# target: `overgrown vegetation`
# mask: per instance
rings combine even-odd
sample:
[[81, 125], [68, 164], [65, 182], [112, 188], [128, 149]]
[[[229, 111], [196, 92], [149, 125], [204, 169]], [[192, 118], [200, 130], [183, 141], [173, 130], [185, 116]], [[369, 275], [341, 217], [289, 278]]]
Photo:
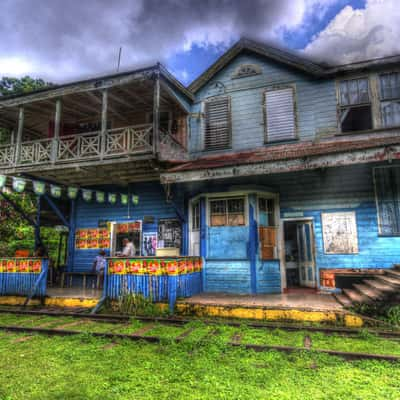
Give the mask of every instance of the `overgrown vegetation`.
[[398, 304], [398, 301], [388, 301], [384, 302], [375, 302], [371, 304], [367, 304], [365, 303], [353, 306], [353, 310], [358, 313], [369, 317], [377, 319], [391, 325], [395, 326], [400, 327], [400, 304]]
[[153, 302], [151, 298], [146, 298], [140, 293], [137, 294], [126, 291], [119, 297], [117, 302], [116, 307], [113, 311], [128, 315], [144, 315], [151, 316], [160, 315], [160, 308]]
[[312, 353], [286, 354], [273, 351], [260, 353], [224, 346], [225, 339], [231, 335], [231, 328], [222, 326], [220, 336], [206, 335], [211, 327], [203, 327], [187, 337], [183, 342], [176, 345], [167, 340], [161, 345], [127, 341], [114, 342], [92, 337], [86, 334], [79, 337], [54, 337], [18, 335], [0, 333], [0, 400], [99, 399], [103, 400], [120, 399], [214, 399], [286, 399], [297, 400], [340, 399], [387, 400], [400, 398], [400, 365], [386, 362], [368, 361], [347, 362], [334, 357]]

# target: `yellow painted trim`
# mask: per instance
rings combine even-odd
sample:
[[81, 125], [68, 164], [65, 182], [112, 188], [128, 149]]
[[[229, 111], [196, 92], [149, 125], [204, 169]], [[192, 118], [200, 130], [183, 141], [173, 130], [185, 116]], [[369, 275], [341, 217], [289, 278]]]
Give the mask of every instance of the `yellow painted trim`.
[[[26, 297], [16, 296], [0, 296], [0, 305], [9, 305], [14, 306], [23, 305], [26, 299]], [[40, 301], [36, 299], [30, 301], [29, 305], [40, 305]]]
[[364, 324], [362, 318], [341, 312], [331, 311], [292, 309], [288, 309], [253, 307], [229, 306], [207, 305], [178, 303], [176, 307], [178, 313], [185, 315], [195, 315], [201, 317], [218, 317], [261, 320], [270, 321], [283, 321], [306, 322], [327, 322], [333, 324], [340, 324], [349, 327], [360, 327]]
[[69, 298], [53, 297], [49, 297], [45, 299], [45, 306], [68, 307], [77, 307], [92, 308], [96, 306], [100, 299], [94, 298]]

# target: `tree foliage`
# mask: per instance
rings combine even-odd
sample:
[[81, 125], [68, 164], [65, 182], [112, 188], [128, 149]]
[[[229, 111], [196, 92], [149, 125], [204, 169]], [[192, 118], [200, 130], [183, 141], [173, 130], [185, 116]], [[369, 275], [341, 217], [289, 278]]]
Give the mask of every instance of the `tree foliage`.
[[52, 84], [43, 80], [39, 78], [33, 78], [29, 76], [25, 76], [21, 78], [9, 77], [2, 77], [0, 81], [0, 96], [5, 96], [26, 93], [52, 86]]

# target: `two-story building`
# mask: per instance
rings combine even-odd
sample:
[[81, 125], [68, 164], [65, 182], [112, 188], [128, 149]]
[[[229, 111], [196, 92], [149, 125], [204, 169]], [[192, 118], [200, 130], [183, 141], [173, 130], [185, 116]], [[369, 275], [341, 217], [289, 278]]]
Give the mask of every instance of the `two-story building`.
[[[63, 186], [63, 195], [56, 201], [47, 195], [40, 201], [52, 203], [69, 202], [69, 215], [60, 217], [69, 228], [68, 267], [70, 271], [90, 270], [92, 261], [101, 247], [112, 254], [120, 250], [122, 237], [129, 236], [135, 244], [137, 255], [200, 255], [204, 258], [203, 291], [245, 294], [279, 293], [290, 287], [311, 287], [331, 290], [340, 287], [345, 275], [388, 268], [400, 260], [400, 57], [392, 57], [340, 66], [323, 66], [282, 51], [248, 40], [240, 40], [189, 86], [185, 87], [160, 66], [53, 87], [41, 91], [0, 99], [0, 123], [12, 132], [10, 144], [0, 146], [0, 173]], [[90, 229], [107, 227], [110, 237], [89, 243]], [[78, 196], [68, 200], [69, 188], [78, 188]], [[128, 195], [116, 198], [113, 193]]]

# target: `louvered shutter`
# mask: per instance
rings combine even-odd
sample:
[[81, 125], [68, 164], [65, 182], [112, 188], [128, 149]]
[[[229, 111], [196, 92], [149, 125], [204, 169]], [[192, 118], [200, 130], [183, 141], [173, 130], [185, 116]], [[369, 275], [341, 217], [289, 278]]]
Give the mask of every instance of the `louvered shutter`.
[[230, 108], [230, 98], [225, 96], [223, 97], [219, 97], [205, 102], [204, 107], [204, 111], [205, 115], [204, 120], [204, 144], [205, 150], [212, 150], [225, 149], [230, 147], [231, 143]]
[[266, 122], [266, 142], [291, 140], [296, 138], [295, 112], [294, 105], [294, 93], [292, 88], [285, 88], [283, 89], [273, 90], [265, 92]]

